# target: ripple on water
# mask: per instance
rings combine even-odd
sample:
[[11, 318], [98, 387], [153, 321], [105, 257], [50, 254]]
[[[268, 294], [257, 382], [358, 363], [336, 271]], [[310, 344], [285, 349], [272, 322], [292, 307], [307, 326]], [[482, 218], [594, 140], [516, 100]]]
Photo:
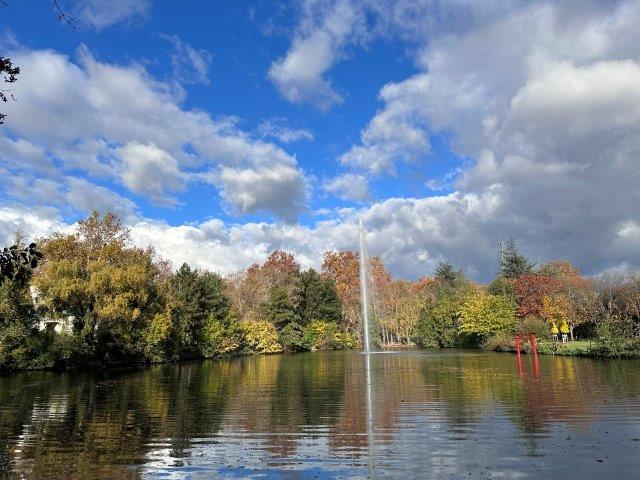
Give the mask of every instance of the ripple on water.
[[637, 478], [640, 465], [640, 363], [636, 361], [599, 361], [587, 359], [540, 357], [537, 367], [526, 355], [519, 366], [514, 355], [450, 351], [374, 353], [371, 358], [373, 431], [368, 435], [365, 396], [364, 357], [357, 352], [321, 352], [158, 366], [137, 372], [114, 372], [100, 375], [84, 373], [61, 375], [39, 372], [0, 378], [0, 472], [13, 472], [17, 478], [244, 478], [248, 476], [263, 478], [459, 478], [464, 476], [495, 478]]

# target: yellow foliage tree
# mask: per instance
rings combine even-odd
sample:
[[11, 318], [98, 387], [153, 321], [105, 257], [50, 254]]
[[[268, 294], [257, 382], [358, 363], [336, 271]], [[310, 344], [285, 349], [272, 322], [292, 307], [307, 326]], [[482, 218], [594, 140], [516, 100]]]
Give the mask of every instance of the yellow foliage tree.
[[561, 325], [568, 324], [570, 313], [570, 303], [567, 297], [561, 294], [554, 294], [550, 295], [545, 295], [543, 299], [542, 312], [544, 319], [552, 325]]
[[486, 293], [482, 291], [478, 291], [467, 296], [461, 306], [459, 318], [461, 332], [474, 334], [482, 336], [487, 336], [507, 331], [515, 326], [515, 306], [513, 302], [504, 296], [491, 294]]

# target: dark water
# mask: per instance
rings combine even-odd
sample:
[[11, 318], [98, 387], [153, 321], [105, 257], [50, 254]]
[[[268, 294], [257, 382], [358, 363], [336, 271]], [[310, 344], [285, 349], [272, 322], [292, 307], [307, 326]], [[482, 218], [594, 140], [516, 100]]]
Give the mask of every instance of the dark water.
[[441, 351], [372, 354], [372, 432], [368, 436], [364, 356], [356, 352], [333, 352], [251, 357], [232, 360], [158, 366], [143, 371], [96, 374], [33, 373], [0, 378], [0, 478], [242, 478], [384, 478], [618, 478], [640, 478], [640, 362], [541, 357], [537, 365], [526, 355], [519, 366], [516, 355], [473, 352]]

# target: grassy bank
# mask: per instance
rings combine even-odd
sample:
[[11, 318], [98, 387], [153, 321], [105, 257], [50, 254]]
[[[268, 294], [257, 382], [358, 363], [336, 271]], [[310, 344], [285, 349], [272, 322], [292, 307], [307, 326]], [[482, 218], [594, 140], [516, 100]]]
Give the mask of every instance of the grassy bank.
[[[550, 341], [537, 341], [538, 353], [547, 355], [579, 356], [609, 358], [640, 358], [640, 339], [632, 338], [625, 341], [619, 341], [611, 342], [591, 340], [577, 340], [563, 344], [559, 342], [555, 344]], [[514, 338], [498, 337], [490, 337], [482, 346], [484, 350], [503, 352], [517, 352]], [[527, 341], [522, 343], [521, 350], [524, 353], [531, 353], [531, 349]]]

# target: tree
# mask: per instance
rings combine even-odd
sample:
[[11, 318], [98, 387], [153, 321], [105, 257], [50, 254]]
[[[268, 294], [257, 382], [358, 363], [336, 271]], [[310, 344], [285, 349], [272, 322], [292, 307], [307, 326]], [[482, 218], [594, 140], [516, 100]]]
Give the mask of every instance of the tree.
[[501, 250], [501, 258], [500, 263], [501, 275], [506, 278], [510, 278], [515, 279], [522, 275], [528, 274], [532, 272], [536, 264], [530, 262], [527, 258], [517, 252], [515, 241], [511, 238]]
[[513, 280], [505, 277], [499, 274], [489, 285], [487, 289], [488, 293], [496, 295], [501, 295], [515, 302], [516, 298], [516, 291]]
[[[17, 81], [17, 77], [20, 73], [20, 68], [13, 65], [11, 59], [2, 57], [0, 57], [0, 76], [1, 74], [5, 83], [13, 83]], [[0, 100], [5, 103], [8, 101], [7, 93], [9, 92], [5, 89], [0, 89]], [[4, 124], [5, 114], [0, 113], [0, 125]]]
[[266, 319], [264, 305], [269, 302], [271, 289], [276, 286], [285, 290], [289, 303], [298, 309], [302, 301], [302, 283], [300, 275], [300, 267], [292, 254], [279, 250], [272, 252], [262, 265], [256, 264], [249, 267], [246, 271], [235, 274], [228, 281], [228, 292], [234, 310], [240, 318]]
[[113, 360], [144, 356], [146, 333], [156, 315], [164, 311], [164, 301], [158, 282], [160, 272], [152, 257], [153, 252], [131, 246], [128, 231], [115, 215], [94, 212], [85, 220], [80, 222], [75, 233], [67, 235], [55, 234], [41, 241], [44, 259], [34, 278], [34, 284], [39, 292], [41, 309], [45, 315], [55, 318], [72, 314], [83, 331], [87, 345], [94, 353], [97, 359], [106, 362]]
[[448, 261], [440, 261], [437, 265], [434, 274], [435, 279], [451, 286], [455, 286], [458, 279], [462, 276], [461, 272], [457, 271], [452, 263]]
[[558, 282], [557, 291], [565, 297], [568, 303], [567, 317], [567, 321], [569, 325], [571, 340], [574, 341], [574, 328], [579, 325], [594, 321], [596, 306], [596, 294], [592, 280], [582, 277], [579, 271], [568, 261], [555, 260], [546, 264], [540, 269], [540, 273], [556, 279]]
[[340, 323], [342, 315], [342, 306], [336, 288], [334, 281], [330, 278], [320, 276], [314, 269], [309, 269], [301, 274], [303, 292], [300, 310], [301, 324], [304, 325], [316, 320], [321, 320]]
[[341, 252], [325, 252], [322, 267], [322, 271], [324, 275], [333, 280], [342, 306], [342, 318], [344, 322], [344, 327], [351, 331], [359, 333], [360, 329], [360, 291], [359, 260], [356, 253], [349, 251], [343, 251]]
[[477, 292], [466, 297], [460, 309], [460, 332], [472, 334], [483, 337], [499, 333], [505, 332], [513, 328], [515, 324], [515, 305], [509, 300], [503, 296], [490, 294], [482, 292]]
[[169, 280], [169, 302], [172, 308], [172, 315], [174, 320], [177, 345], [180, 351], [197, 346], [206, 322], [217, 321], [223, 325], [227, 323], [230, 312], [229, 302], [224, 293], [224, 285], [222, 279], [216, 274], [205, 271], [194, 270], [184, 263]]
[[456, 344], [458, 333], [458, 325], [460, 306], [460, 296], [448, 289], [441, 288], [436, 291], [435, 295], [430, 298], [427, 304], [420, 312], [417, 330], [417, 340], [419, 345], [426, 348], [454, 347]]
[[37, 266], [39, 261], [42, 257], [42, 253], [37, 248], [36, 243], [31, 243], [25, 248], [19, 242], [9, 247], [4, 247], [0, 254], [0, 281], [7, 279], [11, 281], [19, 283], [21, 286], [25, 286], [30, 280], [32, 272]]
[[269, 301], [265, 306], [266, 314], [266, 318], [280, 330], [290, 323], [299, 323], [300, 317], [295, 307], [291, 302], [286, 290], [282, 287], [278, 286], [274, 286], [271, 290]]
[[[322, 275], [333, 280], [342, 308], [342, 319], [345, 330], [356, 333], [360, 335], [362, 330], [360, 317], [361, 313], [360, 292], [359, 256], [351, 251], [343, 251], [339, 252], [325, 252], [322, 267]], [[370, 289], [374, 302], [374, 311], [381, 307], [377, 303], [383, 298], [385, 290], [391, 280], [391, 276], [386, 270], [383, 263], [379, 257], [372, 257], [369, 261]]]
[[548, 294], [543, 297], [543, 304], [541, 313], [543, 318], [551, 325], [560, 326], [564, 324], [568, 324], [569, 318], [570, 305], [568, 300], [563, 294]]
[[382, 305], [379, 311], [382, 342], [386, 344], [396, 341], [407, 344], [411, 342], [414, 336], [424, 301], [423, 284], [401, 280], [396, 280], [388, 283], [383, 296], [376, 302]]
[[533, 274], [526, 274], [520, 276], [514, 280], [514, 286], [516, 294], [517, 308], [517, 313], [518, 317], [523, 318], [529, 316], [543, 317], [543, 300], [546, 295], [552, 294], [557, 292], [560, 284], [557, 279], [545, 275]]

